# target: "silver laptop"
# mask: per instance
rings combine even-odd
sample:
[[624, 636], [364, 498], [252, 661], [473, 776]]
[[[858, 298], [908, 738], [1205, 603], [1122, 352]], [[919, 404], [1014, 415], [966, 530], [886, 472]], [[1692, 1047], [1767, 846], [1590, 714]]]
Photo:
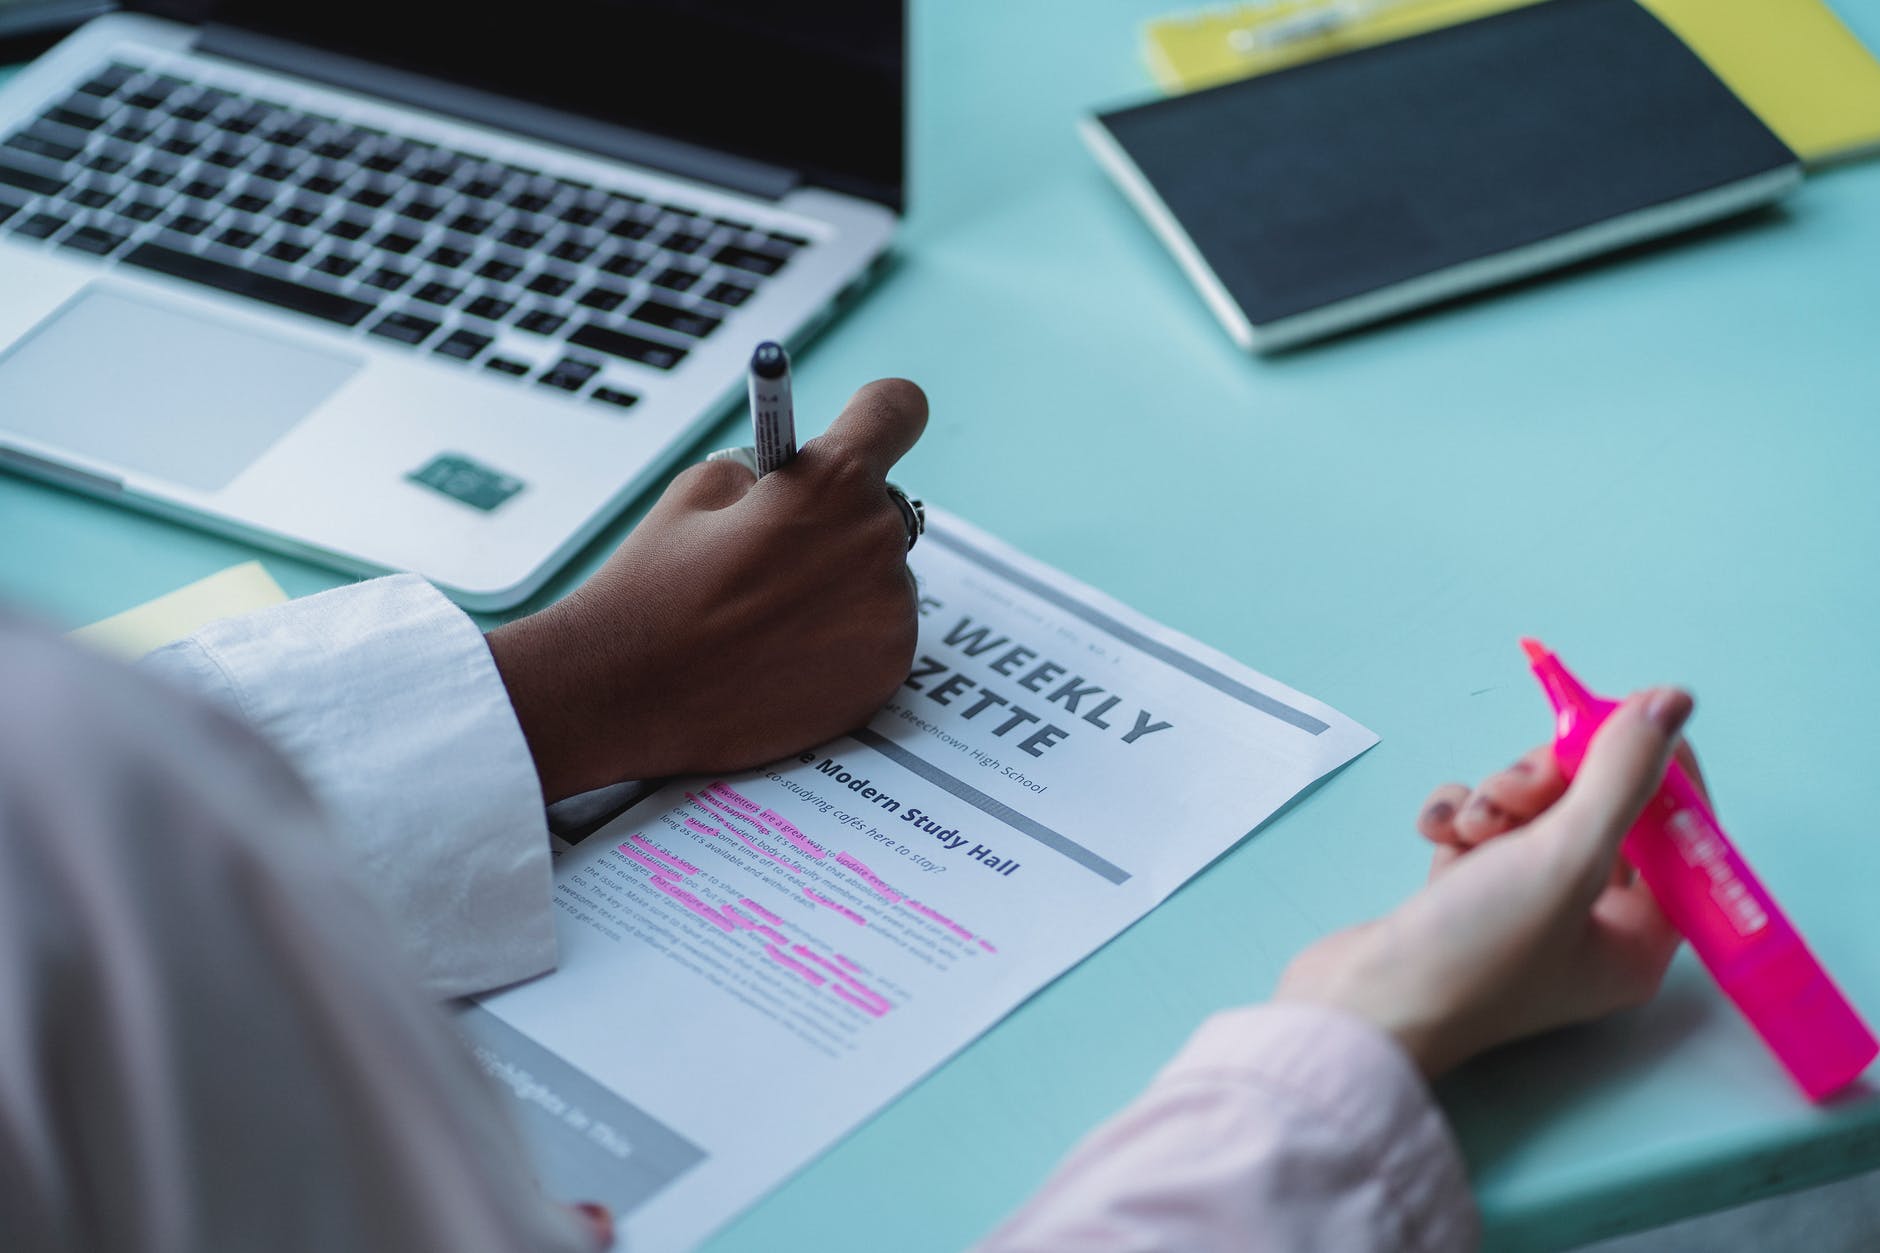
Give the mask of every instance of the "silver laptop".
[[762, 338], [801, 343], [863, 286], [888, 247], [903, 203], [904, 6], [875, 0], [545, 0], [500, 8], [420, 0], [165, 0], [94, 20], [0, 88], [0, 465], [358, 573], [418, 570], [471, 609], [501, 609], [525, 599], [740, 395], [750, 348]]

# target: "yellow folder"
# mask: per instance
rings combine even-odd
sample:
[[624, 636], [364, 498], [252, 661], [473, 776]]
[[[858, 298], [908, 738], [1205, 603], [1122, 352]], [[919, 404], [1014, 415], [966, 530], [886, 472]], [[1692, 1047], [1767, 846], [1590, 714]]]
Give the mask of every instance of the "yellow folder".
[[[1880, 150], [1880, 64], [1821, 0], [1638, 0], [1681, 37], [1806, 164], [1818, 165]], [[1144, 27], [1145, 56], [1158, 81], [1171, 92], [1192, 90], [1427, 31], [1544, 0], [1265, 0], [1154, 20]]]

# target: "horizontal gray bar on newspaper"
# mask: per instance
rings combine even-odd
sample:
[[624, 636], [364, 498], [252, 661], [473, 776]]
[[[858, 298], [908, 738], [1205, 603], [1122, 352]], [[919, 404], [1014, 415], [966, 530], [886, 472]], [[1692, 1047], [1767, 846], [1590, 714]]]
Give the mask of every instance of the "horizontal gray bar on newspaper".
[[872, 729], [864, 727], [851, 733], [852, 738], [992, 817], [1090, 870], [1114, 884], [1121, 884], [1131, 877], [1129, 873], [1067, 837], [1041, 824], [960, 780]]

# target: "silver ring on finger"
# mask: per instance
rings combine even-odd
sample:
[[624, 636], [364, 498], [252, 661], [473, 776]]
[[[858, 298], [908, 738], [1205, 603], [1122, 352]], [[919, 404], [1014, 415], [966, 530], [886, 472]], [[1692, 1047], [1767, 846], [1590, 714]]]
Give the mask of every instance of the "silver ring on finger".
[[906, 537], [906, 549], [911, 550], [925, 529], [925, 511], [923, 502], [909, 497], [905, 491], [891, 481], [884, 484], [889, 496], [901, 514]]
[[747, 468], [755, 475], [760, 474], [755, 446], [746, 445], [721, 448], [710, 453], [703, 459], [707, 462], [726, 460], [733, 461]]

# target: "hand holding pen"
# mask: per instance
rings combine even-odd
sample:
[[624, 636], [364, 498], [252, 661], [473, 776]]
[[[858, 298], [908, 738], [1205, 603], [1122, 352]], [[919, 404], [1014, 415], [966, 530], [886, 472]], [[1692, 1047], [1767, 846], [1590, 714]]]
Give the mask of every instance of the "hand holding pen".
[[926, 424], [926, 398], [912, 382], [890, 378], [863, 386], [825, 433], [805, 444], [783, 471], [757, 476], [754, 456], [712, 459], [683, 471], [599, 571], [562, 601], [490, 633], [489, 643], [534, 758], [546, 800], [551, 801], [621, 780], [736, 769], [777, 760], [860, 725], [896, 690], [909, 671], [916, 639], [916, 590], [906, 559], [908, 520], [887, 490], [886, 473], [915, 444]]
[[[754, 445], [720, 449], [708, 455], [707, 461], [729, 460], [745, 466], [760, 478], [777, 471], [797, 456], [790, 361], [786, 349], [773, 341], [764, 341], [756, 347], [749, 367], [748, 388]], [[925, 507], [893, 482], [884, 482], [885, 490], [902, 517], [907, 549], [911, 550], [925, 528]]]

